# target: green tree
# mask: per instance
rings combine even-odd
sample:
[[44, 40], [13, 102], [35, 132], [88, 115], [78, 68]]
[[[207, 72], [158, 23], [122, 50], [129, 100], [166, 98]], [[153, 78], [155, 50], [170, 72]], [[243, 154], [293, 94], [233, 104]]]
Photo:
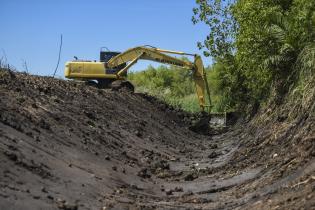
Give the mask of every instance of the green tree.
[[211, 56], [215, 58], [224, 58], [226, 54], [231, 54], [235, 51], [234, 42], [235, 34], [237, 27], [236, 23], [231, 13], [233, 5], [234, 0], [196, 0], [197, 5], [193, 10], [192, 22], [195, 24], [202, 22], [209, 26], [209, 34], [203, 42], [198, 42], [197, 44], [200, 50], [206, 48], [204, 52], [204, 56]]
[[[207, 38], [204, 43], [212, 44], [212, 47], [204, 45], [208, 50], [208, 54], [214, 57], [216, 64], [215, 64], [217, 91], [223, 96], [219, 99], [225, 107], [243, 110], [255, 110], [258, 106], [269, 98], [271, 89], [276, 90], [274, 95], [282, 97], [290, 87], [297, 81], [301, 71], [305, 71], [309, 67], [314, 66], [314, 0], [241, 0], [231, 1], [224, 3], [225, 1], [200, 0], [196, 1], [197, 7], [193, 9], [194, 14], [193, 19], [194, 23], [200, 21], [209, 26], [209, 35], [210, 39]], [[221, 45], [222, 42], [227, 45]]]

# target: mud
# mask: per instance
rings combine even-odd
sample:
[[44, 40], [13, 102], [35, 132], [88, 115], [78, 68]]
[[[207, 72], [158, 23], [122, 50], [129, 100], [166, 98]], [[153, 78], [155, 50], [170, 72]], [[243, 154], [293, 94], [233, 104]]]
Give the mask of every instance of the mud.
[[263, 110], [249, 122], [239, 122], [222, 134], [199, 134], [190, 130], [192, 115], [171, 107], [150, 96], [126, 91], [102, 90], [79, 83], [0, 70], [0, 209], [233, 209], [315, 209], [315, 146], [314, 89], [310, 103], [290, 118], [283, 118], [281, 113], [289, 113], [292, 106], [271, 107], [272, 111]]

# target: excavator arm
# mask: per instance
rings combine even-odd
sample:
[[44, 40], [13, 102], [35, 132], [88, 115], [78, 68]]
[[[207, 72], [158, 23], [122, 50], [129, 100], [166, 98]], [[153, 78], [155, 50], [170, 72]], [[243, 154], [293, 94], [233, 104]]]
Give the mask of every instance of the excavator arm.
[[168, 51], [155, 48], [141, 47], [136, 47], [128, 50], [110, 59], [105, 65], [106, 68], [113, 68], [122, 64], [130, 62], [126, 67], [120, 70], [117, 74], [119, 76], [123, 75], [126, 71], [140, 59], [144, 60], [148, 60], [165, 64], [169, 64], [177, 66], [188, 69], [193, 69], [195, 65], [190, 62], [184, 61], [174, 57], [167, 55], [161, 52], [175, 53], [178, 54], [185, 55], [185, 53], [172, 51]]
[[[200, 107], [204, 112], [207, 106], [210, 112], [211, 107], [211, 103], [209, 86], [207, 80], [206, 74], [201, 57], [197, 55], [174, 51], [166, 50], [150, 47], [142, 46], [144, 47], [138, 47], [132, 48], [112, 58], [108, 62], [104, 63], [106, 68], [114, 68], [123, 64], [128, 63], [123, 69], [119, 70], [116, 74], [118, 78], [125, 74], [131, 66], [135, 64], [139, 59], [152, 61], [177, 66], [189, 70], [193, 71], [193, 79], [195, 83], [196, 91]], [[164, 53], [174, 54], [194, 56], [194, 62], [185, 61], [168, 55]], [[210, 103], [206, 106], [206, 97]]]

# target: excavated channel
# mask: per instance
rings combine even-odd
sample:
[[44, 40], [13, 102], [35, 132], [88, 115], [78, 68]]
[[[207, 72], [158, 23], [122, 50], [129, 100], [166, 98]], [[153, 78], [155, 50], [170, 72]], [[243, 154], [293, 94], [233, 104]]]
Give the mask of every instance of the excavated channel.
[[[273, 124], [257, 127], [251, 122], [236, 125], [230, 128], [224, 133], [214, 135], [210, 133], [202, 135], [189, 130], [191, 115], [175, 109], [148, 95], [121, 91], [103, 90], [70, 81], [66, 81], [1, 70], [0, 77], [0, 209], [162, 209], [266, 209], [276, 207], [280, 209], [301, 208], [310, 209], [314, 207], [314, 135], [314, 120], [312, 116], [299, 123], [295, 129]], [[272, 129], [284, 132], [286, 140], [277, 138], [277, 144], [271, 143]]]

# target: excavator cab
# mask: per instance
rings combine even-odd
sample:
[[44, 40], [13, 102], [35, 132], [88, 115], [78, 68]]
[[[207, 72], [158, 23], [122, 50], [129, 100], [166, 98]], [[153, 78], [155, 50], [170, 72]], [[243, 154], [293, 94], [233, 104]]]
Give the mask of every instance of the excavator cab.
[[120, 52], [108, 51], [103, 51], [101, 48], [100, 55], [100, 61], [103, 62], [107, 62], [113, 57], [119, 54], [120, 54]]
[[[122, 52], [109, 51], [106, 47], [105, 49], [107, 49], [108, 50], [103, 50], [104, 48], [101, 48], [100, 53], [100, 62], [104, 62], [107, 63], [111, 58], [116, 56], [120, 54]], [[111, 69], [107, 69], [105, 70], [106, 72], [104, 73], [109, 74], [116, 74], [119, 70], [123, 69], [126, 65], [126, 63], [122, 64], [118, 66]], [[123, 75], [122, 75], [123, 77], [127, 76], [127, 72]]]
[[[110, 78], [99, 78], [101, 79], [97, 79], [98, 85], [97, 83], [97, 87], [101, 88], [105, 88], [110, 87], [113, 89], [117, 89], [126, 88], [133, 92], [134, 90], [134, 86], [128, 81], [118, 80]], [[110, 61], [110, 59], [120, 54], [121, 54], [121, 52], [113, 51], [109, 51], [107, 47], [102, 47], [100, 51], [100, 62], [106, 63]], [[123, 64], [110, 68], [105, 68], [105, 74], [108, 77], [113, 75], [117, 76], [116, 75], [121, 69], [125, 68], [127, 64], [125, 63], [121, 63]], [[121, 75], [124, 78], [128, 77], [127, 76], [127, 72], [126, 72]]]

